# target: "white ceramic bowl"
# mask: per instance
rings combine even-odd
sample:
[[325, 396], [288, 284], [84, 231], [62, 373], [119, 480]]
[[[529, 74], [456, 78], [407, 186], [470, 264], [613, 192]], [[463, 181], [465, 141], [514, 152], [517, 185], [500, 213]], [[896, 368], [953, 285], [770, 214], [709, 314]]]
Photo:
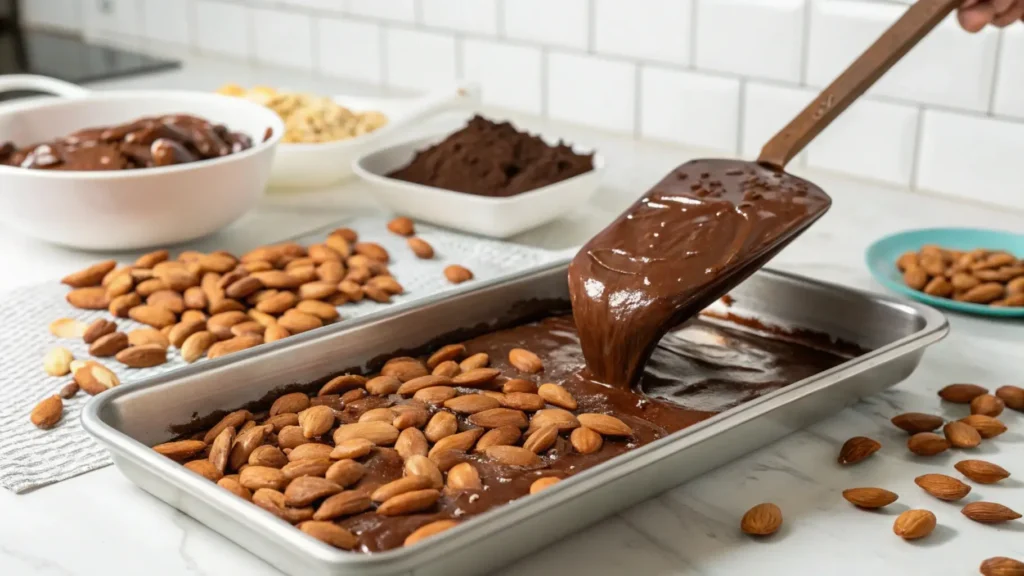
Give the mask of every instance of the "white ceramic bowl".
[[[253, 148], [216, 159], [165, 167], [112, 171], [53, 171], [0, 166], [0, 222], [26, 235], [75, 248], [95, 250], [126, 250], [173, 244], [205, 236], [235, 221], [257, 203], [268, 181], [275, 148], [283, 133], [283, 123], [275, 113], [260, 105], [225, 96], [195, 92], [157, 91], [125, 91], [93, 92], [59, 81], [42, 77], [14, 75], [0, 77], [0, 92], [18, 89], [31, 89], [55, 93], [62, 98], [37, 98], [0, 105], [0, 142], [12, 141], [19, 146], [54, 139], [87, 127], [121, 124], [145, 116], [178, 113], [193, 114], [222, 124], [253, 137]], [[267, 127], [274, 131], [270, 141], [260, 142]]]
[[406, 126], [441, 111], [473, 107], [479, 103], [479, 87], [472, 84], [460, 84], [414, 98], [362, 98], [351, 96], [334, 96], [333, 101], [355, 111], [378, 111], [388, 117], [388, 123], [374, 131], [352, 139], [321, 143], [280, 143], [274, 162], [270, 183], [271, 187], [318, 187], [340, 182], [353, 176], [352, 168], [353, 160], [381, 146], [384, 140]]
[[[601, 154], [594, 153], [593, 170], [553, 184], [514, 196], [500, 198], [480, 196], [402, 181], [386, 176], [391, 172], [408, 164], [413, 158], [416, 152], [444, 140], [451, 132], [439, 134], [402, 143], [367, 154], [355, 161], [352, 168], [356, 174], [374, 186], [373, 196], [396, 213], [450, 228], [493, 238], [506, 238], [545, 224], [562, 216], [585, 204], [598, 188], [605, 162]], [[576, 153], [592, 153], [589, 149], [573, 146]]]

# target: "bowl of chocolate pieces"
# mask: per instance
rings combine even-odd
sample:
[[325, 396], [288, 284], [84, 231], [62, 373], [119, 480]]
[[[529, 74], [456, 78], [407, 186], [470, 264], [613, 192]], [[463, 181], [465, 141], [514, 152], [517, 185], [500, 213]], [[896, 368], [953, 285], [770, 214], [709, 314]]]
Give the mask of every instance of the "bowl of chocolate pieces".
[[509, 122], [496, 122], [475, 114], [460, 130], [408, 141], [364, 155], [353, 164], [355, 173], [374, 186], [374, 196], [393, 211], [423, 221], [475, 234], [497, 238], [506, 238], [552, 221], [585, 204], [598, 188], [605, 160], [593, 150], [559, 141], [553, 141], [519, 130]]
[[90, 91], [52, 78], [24, 75], [0, 76], [0, 91], [31, 89], [59, 96], [18, 100], [0, 106], [0, 222], [26, 235], [73, 248], [96, 250], [126, 250], [183, 242], [211, 234], [239, 218], [255, 205], [267, 185], [276, 146], [285, 129], [279, 115], [260, 105], [216, 94], [178, 91]]
[[867, 251], [867, 263], [875, 278], [889, 289], [934, 306], [966, 313], [998, 317], [1024, 317], [1024, 235], [992, 230], [957, 228], [935, 228], [910, 231], [886, 237], [874, 243]]

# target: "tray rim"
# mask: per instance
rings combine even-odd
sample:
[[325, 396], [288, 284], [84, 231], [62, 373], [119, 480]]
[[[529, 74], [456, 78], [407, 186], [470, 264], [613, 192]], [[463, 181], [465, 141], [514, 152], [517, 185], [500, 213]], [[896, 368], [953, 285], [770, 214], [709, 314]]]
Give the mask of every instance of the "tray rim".
[[[949, 333], [948, 320], [941, 312], [918, 302], [909, 302], [887, 295], [830, 283], [788, 272], [765, 268], [757, 272], [873, 300], [883, 305], [915, 314], [924, 320], [924, 325], [913, 333], [830, 369], [733, 408], [584, 471], [538, 494], [493, 508], [429, 540], [427, 546], [420, 544], [369, 554], [338, 550], [303, 533], [290, 524], [243, 500], [159, 454], [104, 421], [99, 415], [106, 406], [124, 397], [195, 375], [240, 363], [270, 349], [264, 346], [261, 352], [254, 349], [115, 388], [89, 402], [80, 415], [83, 428], [115, 456], [114, 460], [120, 469], [119, 456], [133, 460], [210, 507], [262, 531], [266, 537], [274, 539], [310, 560], [334, 568], [411, 570], [416, 565], [443, 555], [449, 550], [460, 549], [464, 542], [479, 537], [480, 527], [487, 526], [487, 534], [496, 533], [538, 512], [630, 474], [649, 464], [837, 383], [841, 379], [858, 374], [940, 341]], [[493, 279], [464, 290], [447, 292], [362, 317], [334, 330], [313, 334], [308, 333], [271, 344], [301, 345], [316, 338], [363, 327], [371, 322], [386, 321], [421, 307], [461, 295], [546, 274], [569, 263], [567, 258], [526, 272]]]

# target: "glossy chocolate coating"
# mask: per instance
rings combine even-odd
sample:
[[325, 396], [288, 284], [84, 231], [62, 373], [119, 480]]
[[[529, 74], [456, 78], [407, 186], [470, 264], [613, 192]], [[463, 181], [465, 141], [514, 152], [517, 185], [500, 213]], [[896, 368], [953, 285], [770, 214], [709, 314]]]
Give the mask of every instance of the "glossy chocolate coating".
[[678, 167], [581, 249], [569, 268], [569, 284], [574, 314], [582, 339], [582, 347], [588, 366], [597, 379], [625, 389], [634, 384], [656, 343], [666, 331], [691, 317], [753, 273], [828, 209], [831, 201], [823, 191], [807, 181], [755, 163], [729, 160], [695, 160]]

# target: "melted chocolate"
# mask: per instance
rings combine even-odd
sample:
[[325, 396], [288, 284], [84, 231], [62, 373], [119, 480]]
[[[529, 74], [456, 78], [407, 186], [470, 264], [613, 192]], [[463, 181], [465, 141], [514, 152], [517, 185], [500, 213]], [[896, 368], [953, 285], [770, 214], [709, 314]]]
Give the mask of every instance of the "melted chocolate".
[[[485, 488], [481, 491], [445, 492], [432, 512], [390, 518], [370, 511], [337, 522], [359, 536], [358, 551], [371, 552], [400, 547], [407, 536], [420, 526], [439, 519], [467, 518], [529, 494], [531, 483], [542, 476], [568, 477], [637, 447], [649, 443], [708, 418], [717, 413], [840, 364], [848, 358], [843, 352], [818, 348], [745, 330], [722, 322], [699, 319], [668, 335], [653, 353], [638, 391], [612, 388], [592, 379], [587, 373], [572, 316], [556, 316], [532, 323], [494, 332], [466, 341], [467, 355], [485, 351], [491, 359], [491, 366], [503, 372], [498, 381], [525, 376], [507, 363], [508, 351], [519, 346], [535, 352], [544, 363], [544, 372], [529, 378], [538, 384], [548, 382], [560, 383], [580, 403], [577, 412], [612, 413], [632, 427], [635, 433], [630, 439], [605, 438], [602, 450], [585, 456], [572, 450], [564, 433], [544, 456], [542, 465], [531, 470], [503, 465], [476, 454], [452, 454], [453, 462], [471, 461], [479, 473]], [[368, 489], [402, 477], [403, 461], [392, 448], [377, 448], [365, 463], [369, 471], [357, 487]], [[387, 399], [371, 397], [346, 405], [344, 421], [356, 421], [363, 411], [393, 403]], [[460, 430], [472, 427], [460, 416]]]
[[580, 250], [569, 268], [569, 284], [573, 309], [588, 367], [597, 379], [627, 389], [636, 382], [648, 357], [667, 330], [684, 322], [754, 272], [828, 209], [831, 200], [819, 188], [800, 178], [755, 163], [726, 160], [695, 160], [677, 168]]

